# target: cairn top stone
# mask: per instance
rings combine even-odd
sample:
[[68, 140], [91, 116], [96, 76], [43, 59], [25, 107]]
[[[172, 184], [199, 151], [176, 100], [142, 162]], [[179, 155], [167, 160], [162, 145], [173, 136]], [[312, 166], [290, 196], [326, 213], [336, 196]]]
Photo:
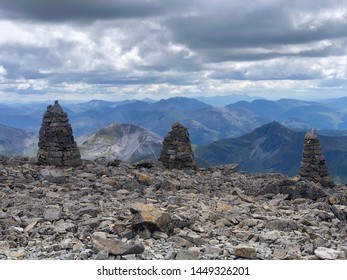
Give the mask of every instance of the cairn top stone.
[[305, 137], [304, 142], [301, 165], [299, 173], [301, 177], [320, 184], [324, 187], [333, 187], [334, 185], [333, 181], [331, 177], [323, 154], [319, 139], [314, 129], [312, 129], [306, 133]]
[[64, 113], [57, 99], [52, 107], [52, 105], [50, 105], [47, 107], [47, 111], [53, 113]]
[[67, 114], [63, 110], [58, 101], [55, 101], [54, 105], [49, 105], [46, 112], [43, 115], [42, 124], [39, 133], [39, 142], [38, 144], [39, 148], [37, 156], [39, 164], [61, 166], [77, 166], [81, 164], [81, 156], [76, 143], [74, 140], [72, 129], [68, 119]]
[[313, 128], [305, 134], [305, 140], [309, 140], [318, 139], [318, 136], [314, 129]]
[[172, 126], [167, 136], [164, 140], [159, 161], [161, 161], [166, 168], [173, 169], [195, 169], [196, 165], [195, 160], [190, 141], [188, 129], [179, 123], [177, 122], [172, 125]]

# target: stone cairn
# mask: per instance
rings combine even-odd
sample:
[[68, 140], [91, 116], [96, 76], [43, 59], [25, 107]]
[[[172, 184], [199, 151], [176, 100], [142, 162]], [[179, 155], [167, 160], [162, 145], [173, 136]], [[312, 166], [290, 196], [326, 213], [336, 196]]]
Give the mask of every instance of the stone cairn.
[[316, 133], [313, 128], [310, 131], [306, 133], [304, 141], [304, 145], [303, 149], [301, 167], [299, 173], [300, 176], [304, 178], [314, 182], [319, 183], [324, 187], [333, 187], [334, 184], [330, 176], [328, 168], [322, 152], [320, 142]]
[[179, 123], [174, 123], [172, 127], [167, 136], [164, 140], [159, 161], [161, 161], [166, 168], [171, 169], [196, 169], [196, 164], [189, 137], [188, 129]]
[[81, 156], [76, 143], [74, 140], [72, 129], [66, 114], [62, 109], [57, 100], [54, 105], [49, 105], [43, 116], [42, 125], [39, 132], [39, 141], [38, 145], [39, 149], [37, 155], [39, 164], [61, 166], [77, 166], [81, 164]]

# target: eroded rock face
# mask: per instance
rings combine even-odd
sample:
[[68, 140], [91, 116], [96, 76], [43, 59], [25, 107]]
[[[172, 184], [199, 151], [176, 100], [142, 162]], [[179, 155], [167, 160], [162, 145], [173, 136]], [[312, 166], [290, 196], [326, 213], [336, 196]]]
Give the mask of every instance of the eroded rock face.
[[299, 173], [301, 177], [320, 184], [324, 187], [333, 187], [334, 185], [329, 172], [322, 150], [318, 137], [315, 131], [313, 129], [305, 135], [301, 166]]
[[167, 136], [164, 140], [159, 160], [163, 163], [166, 168], [173, 169], [196, 169], [196, 164], [189, 137], [188, 129], [179, 123], [174, 123], [172, 127]]
[[81, 164], [81, 156], [76, 143], [74, 140], [72, 129], [66, 113], [62, 109], [57, 100], [54, 105], [49, 105], [46, 112], [44, 113], [41, 128], [39, 132], [39, 142], [38, 144], [39, 148], [37, 156], [39, 164], [61, 166], [77, 166]]

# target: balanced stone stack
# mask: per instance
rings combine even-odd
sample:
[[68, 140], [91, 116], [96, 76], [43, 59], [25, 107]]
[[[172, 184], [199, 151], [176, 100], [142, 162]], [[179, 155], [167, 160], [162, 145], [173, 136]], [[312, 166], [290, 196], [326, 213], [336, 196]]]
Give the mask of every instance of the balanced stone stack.
[[57, 100], [54, 105], [48, 105], [47, 110], [44, 114], [41, 128], [39, 134], [39, 142], [38, 144], [39, 148], [37, 156], [39, 164], [61, 166], [77, 166], [81, 164], [81, 156], [76, 143], [74, 140], [72, 129], [66, 113], [62, 109]]
[[330, 176], [329, 172], [321, 147], [318, 137], [315, 131], [312, 129], [305, 135], [301, 166], [299, 173], [300, 176], [304, 178], [314, 182], [319, 183], [324, 187], [333, 187], [334, 184]]
[[167, 136], [164, 140], [159, 161], [161, 161], [166, 168], [173, 169], [196, 169], [196, 164], [189, 137], [188, 129], [179, 123], [174, 123], [172, 127]]

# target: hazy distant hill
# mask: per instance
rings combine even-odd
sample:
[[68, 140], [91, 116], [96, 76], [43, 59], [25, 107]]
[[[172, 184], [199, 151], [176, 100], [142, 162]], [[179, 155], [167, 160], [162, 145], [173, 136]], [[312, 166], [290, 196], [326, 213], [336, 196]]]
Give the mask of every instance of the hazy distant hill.
[[87, 139], [83, 144], [79, 146], [82, 157], [88, 159], [93, 159], [99, 157], [104, 157], [113, 159], [117, 159], [128, 162], [134, 162], [146, 159], [158, 159], [160, 154], [162, 142], [163, 139], [158, 135], [138, 126], [127, 124], [120, 124], [116, 123], [102, 129], [98, 132]]
[[215, 106], [225, 106], [229, 104], [235, 103], [239, 101], [246, 101], [250, 102], [256, 99], [260, 99], [262, 97], [257, 97], [251, 96], [244, 94], [229, 94], [231, 95], [209, 97], [201, 96], [200, 96], [194, 98], [196, 99], [207, 104]]
[[[118, 102], [112, 102], [97, 100], [76, 104], [72, 104], [61, 102], [64, 110], [68, 113], [75, 137], [88, 136], [109, 125], [114, 122], [132, 124], [146, 128], [158, 134], [162, 137], [166, 136], [172, 124], [178, 121], [188, 127], [192, 144], [205, 145], [218, 140], [233, 137], [238, 137], [250, 132], [256, 128], [273, 121], [277, 121], [294, 130], [307, 130], [313, 127], [318, 131], [324, 129], [328, 134], [330, 130], [347, 130], [347, 111], [342, 104], [346, 104], [346, 98], [342, 98], [323, 102], [313, 102], [291, 99], [283, 99], [276, 101], [261, 99], [250, 101], [241, 101], [225, 106], [212, 106], [198, 100], [184, 97], [177, 97], [154, 102], [150, 102], [131, 100], [126, 100]], [[44, 111], [49, 104], [28, 104], [0, 105], [0, 123], [28, 131], [38, 133]], [[336, 135], [341, 133], [331, 132]]]
[[31, 156], [35, 156], [37, 151], [37, 147], [38, 139], [36, 135], [32, 133], [29, 133], [23, 130], [18, 129], [2, 125], [0, 125], [0, 154], [10, 156], [14, 155]]
[[[241, 167], [238, 169], [248, 172], [279, 172], [290, 175], [297, 175], [300, 167], [303, 144], [305, 132], [300, 132], [291, 130], [276, 122], [262, 126], [247, 134], [238, 138], [231, 138], [218, 141], [206, 146], [198, 146], [195, 151], [198, 163], [203, 166], [216, 165], [230, 163], [238, 163]], [[335, 137], [319, 136], [325, 157], [332, 176], [337, 180], [347, 182], [347, 137], [343, 136]]]

